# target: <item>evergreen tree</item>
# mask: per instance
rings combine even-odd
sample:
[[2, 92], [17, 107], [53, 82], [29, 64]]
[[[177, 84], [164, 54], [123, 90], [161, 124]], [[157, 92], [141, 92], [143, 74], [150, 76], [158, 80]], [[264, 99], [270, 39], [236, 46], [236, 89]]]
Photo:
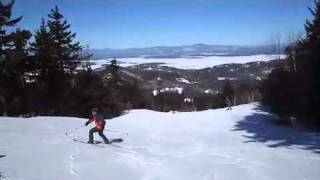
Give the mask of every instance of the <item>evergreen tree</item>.
[[21, 77], [21, 78], [25, 78], [26, 74], [24, 73], [28, 71], [27, 63], [28, 65], [28, 61], [29, 51], [27, 47], [28, 43], [28, 41], [31, 37], [32, 36], [30, 32], [26, 30], [16, 29], [17, 30], [12, 33], [11, 32], [12, 39], [12, 43], [8, 46], [9, 48], [7, 52], [7, 58], [12, 64], [14, 68], [13, 70], [17, 76], [18, 73]]
[[7, 47], [13, 40], [13, 36], [11, 34], [7, 34], [7, 28], [10, 27], [15, 26], [22, 18], [22, 16], [18, 18], [13, 19], [9, 19], [11, 18], [11, 13], [12, 7], [15, 2], [15, 0], [12, 0], [9, 4], [5, 5], [4, 5], [2, 1], [0, 1], [0, 56], [2, 62], [5, 61], [5, 57], [4, 57], [6, 53]]
[[108, 82], [109, 80], [109, 84], [115, 88], [116, 88], [117, 84], [119, 84], [119, 80], [120, 82], [121, 80], [119, 77], [119, 72], [118, 74], [119, 68], [119, 66], [116, 59], [114, 59], [110, 61], [111, 63], [110, 65], [106, 67], [106, 70], [110, 72]]
[[271, 108], [274, 112], [283, 117], [283, 121], [288, 121], [288, 117], [295, 116], [310, 127], [314, 128], [316, 126], [320, 127], [320, 73], [319, 69], [320, 65], [319, 58], [320, 60], [320, 53], [319, 49], [320, 45], [320, 0], [315, 0], [315, 8], [313, 9], [309, 8], [314, 17], [312, 20], [309, 20], [305, 23], [306, 37], [298, 42], [291, 44], [287, 48], [288, 57], [291, 62], [291, 72], [284, 69], [278, 69], [272, 72], [264, 83], [264, 88], [263, 97], [264, 101], [271, 105]]
[[310, 95], [310, 113], [314, 115], [313, 119], [318, 119], [317, 122], [320, 126], [320, 70], [319, 72], [320, 65], [320, 61], [319, 63], [320, 57], [320, 0], [316, 0], [314, 9], [308, 8], [314, 17], [312, 21], [308, 20], [305, 25], [306, 34], [306, 38], [301, 43], [302, 48], [300, 53], [302, 57], [302, 61], [305, 61], [306, 67], [307, 65], [307, 70], [311, 70], [307, 75], [310, 80], [310, 90], [311, 88]]
[[119, 76], [119, 66], [116, 60], [117, 59], [112, 59], [110, 65], [106, 67], [106, 71], [109, 72], [107, 76], [104, 81], [105, 84], [107, 89], [110, 91], [110, 100], [110, 110], [112, 114], [120, 114], [119, 101], [121, 94], [121, 89], [124, 85], [124, 83], [120, 77]]
[[76, 37], [76, 33], [73, 33], [69, 30], [71, 26], [64, 18], [64, 17], [59, 11], [57, 6], [53, 9], [52, 9], [50, 14], [48, 15], [49, 19], [48, 21], [49, 33], [52, 39], [54, 51], [53, 51], [55, 59], [59, 64], [60, 71], [63, 75], [67, 74], [71, 74], [78, 66], [81, 62], [85, 58], [81, 56], [82, 47], [81, 47], [79, 42], [74, 42], [74, 38]]
[[14, 78], [12, 82], [16, 84], [14, 91], [16, 100], [16, 104], [13, 105], [14, 111], [11, 113], [17, 114], [26, 113], [28, 110], [28, 102], [29, 104], [27, 88], [28, 88], [28, 83], [30, 80], [29, 78], [31, 74], [29, 72], [30, 68], [28, 67], [29, 59], [29, 52], [27, 46], [29, 38], [30, 40], [31, 35], [30, 31], [17, 29], [17, 30], [12, 33], [14, 38], [13, 37], [13, 42], [9, 52], [8, 50], [8, 60], [11, 62], [13, 70], [10, 72], [14, 73], [12, 78]]
[[23, 18], [21, 17], [10, 20], [11, 16], [11, 10], [14, 3], [14, 1], [12, 1], [7, 5], [3, 5], [2, 1], [0, 1], [0, 69], [1, 79], [4, 80], [7, 76], [7, 79], [10, 75], [12, 70], [15, 70], [12, 68], [10, 68], [10, 63], [11, 63], [8, 58], [8, 54], [12, 48], [14, 42], [15, 34], [13, 33], [7, 33], [7, 28], [13, 26], [17, 23]]
[[295, 46], [290, 48], [295, 50], [294, 56], [291, 55], [291, 59], [296, 60], [296, 71], [292, 72], [291, 75], [294, 80], [296, 87], [292, 90], [295, 97], [296, 105], [295, 109], [306, 123], [312, 126], [316, 124], [320, 127], [320, 74], [319, 70], [320, 64], [319, 60], [320, 58], [320, 53], [319, 49], [320, 45], [320, 0], [315, 0], [315, 9], [308, 8], [314, 17], [312, 20], [307, 20], [305, 24], [306, 37], [303, 39], [297, 42]]
[[54, 60], [54, 58], [52, 52], [54, 52], [53, 43], [53, 42], [48, 31], [47, 26], [44, 19], [43, 18], [40, 26], [39, 29], [35, 31], [34, 36], [34, 42], [30, 43], [30, 49], [33, 54], [34, 59], [34, 63], [36, 67], [36, 68], [39, 72], [39, 81], [47, 81], [50, 73], [50, 70], [56, 69], [58, 68], [58, 64]]
[[9, 27], [15, 26], [22, 18], [22, 17], [11, 19], [11, 13], [12, 7], [15, 1], [13, 0], [5, 6], [0, 0], [0, 110], [5, 116], [7, 113], [16, 114], [21, 113], [22, 100], [25, 95], [23, 94], [26, 80], [25, 79], [25, 65], [27, 61], [28, 52], [26, 46], [31, 34], [29, 31], [16, 29], [18, 30], [11, 32], [7, 32]]
[[54, 43], [48, 30], [47, 24], [43, 18], [42, 20], [39, 29], [36, 30], [34, 34], [34, 41], [30, 45], [30, 50], [32, 54], [32, 63], [34, 74], [37, 74], [36, 79], [37, 85], [33, 92], [35, 93], [33, 98], [35, 102], [36, 109], [41, 112], [47, 114], [53, 111], [57, 107], [62, 96], [62, 92], [64, 88], [65, 84], [62, 78], [61, 71], [59, 71], [59, 62], [55, 58], [55, 53]]
[[42, 102], [47, 102], [48, 107], [42, 106], [46, 109], [46, 114], [59, 114], [62, 110], [63, 102], [67, 101], [66, 92], [74, 84], [72, 79], [76, 68], [80, 65], [83, 60], [86, 60], [91, 56], [82, 54], [82, 48], [79, 42], [73, 42], [77, 34], [70, 32], [70, 26], [59, 11], [58, 7], [54, 7], [48, 17], [49, 19], [46, 24], [43, 19], [39, 28], [35, 33], [35, 39], [31, 46], [31, 50], [34, 56], [34, 61], [40, 73], [38, 77], [42, 93], [43, 95]]

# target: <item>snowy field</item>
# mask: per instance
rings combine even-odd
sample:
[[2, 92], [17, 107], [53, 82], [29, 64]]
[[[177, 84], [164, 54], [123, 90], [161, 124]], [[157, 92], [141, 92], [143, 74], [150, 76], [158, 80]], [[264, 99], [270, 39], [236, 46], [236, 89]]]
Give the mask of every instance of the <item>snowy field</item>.
[[[218, 65], [234, 63], [245, 63], [259, 61], [267, 61], [279, 59], [279, 55], [268, 55], [260, 54], [262, 55], [240, 56], [210, 56], [206, 57], [188, 58], [121, 58], [117, 59], [122, 67], [126, 67], [135, 65], [139, 64], [152, 63], [163, 63], [162, 65], [176, 68], [181, 69], [201, 69], [211, 67]], [[99, 68], [106, 64], [110, 64], [109, 63], [113, 59], [99, 60], [94, 61], [93, 69]], [[286, 57], [285, 55], [280, 55], [281, 60]]]
[[[74, 142], [72, 138], [87, 139], [88, 126], [75, 133], [66, 136], [65, 132], [76, 127], [83, 125], [86, 119], [59, 117], [38, 117], [26, 119], [0, 117], [0, 155], [7, 155], [0, 159], [0, 171], [5, 180], [124, 180], [320, 180], [320, 138], [318, 134], [303, 131], [293, 127], [276, 126], [270, 123], [270, 114], [266, 113], [256, 104], [236, 106], [232, 112], [224, 109], [210, 110], [200, 112], [174, 113], [163, 113], [146, 110], [134, 110], [125, 115], [107, 122], [107, 129], [128, 132], [128, 134], [118, 134], [106, 131], [107, 137], [123, 137], [124, 142], [116, 145], [101, 145], [102, 147]], [[101, 140], [98, 136], [94, 138]]]

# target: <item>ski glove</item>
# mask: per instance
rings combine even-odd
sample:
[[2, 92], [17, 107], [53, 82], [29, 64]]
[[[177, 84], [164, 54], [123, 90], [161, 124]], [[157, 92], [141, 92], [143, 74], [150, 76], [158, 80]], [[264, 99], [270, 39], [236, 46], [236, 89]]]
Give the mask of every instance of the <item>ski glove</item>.
[[85, 124], [85, 126], [89, 126], [87, 125], [91, 122], [87, 121]]

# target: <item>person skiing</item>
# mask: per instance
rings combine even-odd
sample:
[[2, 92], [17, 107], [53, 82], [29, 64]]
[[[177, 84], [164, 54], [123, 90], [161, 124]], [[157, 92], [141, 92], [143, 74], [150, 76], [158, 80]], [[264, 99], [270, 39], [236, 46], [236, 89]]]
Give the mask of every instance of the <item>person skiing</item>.
[[89, 119], [85, 124], [87, 127], [91, 122], [95, 122], [95, 127], [91, 129], [90, 128], [89, 135], [89, 139], [88, 143], [92, 144], [94, 143], [93, 134], [97, 132], [98, 132], [99, 136], [103, 139], [104, 143], [108, 144], [110, 143], [106, 136], [103, 133], [105, 127], [105, 123], [106, 123], [102, 115], [98, 113], [98, 108], [93, 108], [91, 111], [91, 115]]
[[229, 98], [230, 97], [226, 97], [227, 110], [232, 110], [231, 104], [232, 106], [232, 104]]

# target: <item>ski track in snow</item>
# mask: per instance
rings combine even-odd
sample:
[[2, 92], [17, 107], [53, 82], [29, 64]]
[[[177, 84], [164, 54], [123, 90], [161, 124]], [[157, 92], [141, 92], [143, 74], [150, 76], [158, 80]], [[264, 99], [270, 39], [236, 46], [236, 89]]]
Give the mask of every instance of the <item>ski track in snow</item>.
[[[113, 138], [122, 137], [124, 142], [111, 145], [101, 144], [101, 147], [75, 142], [71, 139], [87, 140], [89, 127], [85, 127], [67, 137], [64, 132], [82, 125], [87, 119], [60, 117], [10, 118], [0, 117], [0, 153], [7, 156], [0, 159], [0, 170], [7, 180], [49, 180], [64, 179], [85, 180], [89, 179], [96, 180], [110, 179], [115, 180], [212, 180], [261, 180], [320, 180], [320, 154], [315, 152], [320, 150], [319, 134], [305, 132], [294, 127], [289, 128], [276, 126], [268, 122], [270, 115], [260, 109], [258, 104], [235, 106], [231, 112], [224, 109], [210, 110], [198, 112], [173, 113], [163, 113], [146, 110], [132, 110], [129, 114], [107, 121], [107, 128], [123, 132], [128, 132], [129, 136], [112, 133], [105, 131], [106, 137]], [[95, 134], [95, 140], [100, 140], [99, 136]]]
[[75, 155], [71, 155], [70, 158], [70, 174], [78, 176], [78, 174], [75, 169]]
[[77, 146], [75, 149], [74, 147], [74, 152], [71, 156], [70, 154], [70, 161], [69, 165], [70, 163], [69, 170], [70, 174], [75, 175], [73, 176], [79, 177], [79, 174], [76, 169], [76, 160], [77, 162], [76, 158], [79, 154], [79, 150]]

